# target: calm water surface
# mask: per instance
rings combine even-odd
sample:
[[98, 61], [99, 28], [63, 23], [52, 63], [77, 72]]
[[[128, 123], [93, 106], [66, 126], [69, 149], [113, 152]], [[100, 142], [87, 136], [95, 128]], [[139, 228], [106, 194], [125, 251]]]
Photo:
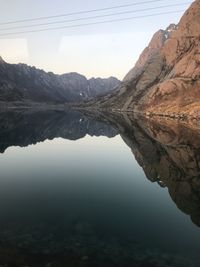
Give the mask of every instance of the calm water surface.
[[105, 117], [97, 120], [75, 112], [21, 112], [3, 112], [0, 116], [0, 170], [0, 265], [5, 266], [133, 266], [165, 267], [200, 266], [199, 250], [200, 246], [200, 231], [199, 227], [200, 209], [199, 193], [200, 183], [198, 160], [199, 151], [198, 132], [179, 125], [163, 124], [151, 124], [143, 122], [142, 126], [137, 122], [122, 118], [105, 120]]

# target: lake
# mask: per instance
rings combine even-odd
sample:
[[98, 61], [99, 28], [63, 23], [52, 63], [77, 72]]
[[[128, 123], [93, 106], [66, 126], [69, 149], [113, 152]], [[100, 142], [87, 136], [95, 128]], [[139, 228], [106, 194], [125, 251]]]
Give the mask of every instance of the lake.
[[12, 110], [0, 113], [0, 236], [0, 266], [44, 266], [49, 267], [62, 266], [149, 267], [188, 267], [199, 266], [200, 228], [200, 134], [198, 122], [188, 123], [161, 118], [157, 119], [136, 118], [130, 114], [88, 114], [76, 111], [53, 111]]

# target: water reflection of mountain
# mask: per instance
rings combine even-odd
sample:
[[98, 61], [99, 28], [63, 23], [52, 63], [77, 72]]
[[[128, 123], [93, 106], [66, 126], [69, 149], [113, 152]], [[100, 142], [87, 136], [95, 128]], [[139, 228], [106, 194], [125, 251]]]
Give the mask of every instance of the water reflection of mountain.
[[192, 220], [195, 224], [200, 225], [200, 140], [199, 127], [168, 120], [136, 119], [131, 114], [121, 115], [111, 115], [93, 114], [85, 115], [79, 112], [71, 111], [64, 112], [60, 111], [40, 111], [36, 112], [26, 111], [19, 111], [17, 112], [12, 111], [4, 113], [0, 113], [0, 151], [3, 152], [10, 146], [25, 146], [46, 140], [61, 137], [66, 139], [75, 140], [83, 137], [87, 134], [94, 136], [104, 136], [113, 137], [119, 133], [125, 142], [131, 149], [136, 159], [143, 169], [147, 177], [150, 181], [159, 183], [163, 187], [167, 187], [170, 195], [178, 207], [184, 212], [190, 215]]
[[24, 111], [18, 111], [0, 112], [0, 152], [4, 152], [8, 147], [13, 146], [27, 146], [31, 144], [35, 144], [39, 142], [45, 141], [47, 139], [53, 140], [52, 139], [60, 137], [66, 139], [72, 140], [76, 140], [82, 138], [86, 135], [95, 136], [102, 136], [113, 137], [118, 134], [116, 130], [107, 122], [98, 122], [95, 120], [88, 118], [84, 115], [78, 112], [72, 111], [62, 112], [64, 111], [40, 111], [36, 112], [28, 110]]
[[196, 225], [200, 225], [200, 138], [199, 127], [181, 123], [171, 120], [167, 120], [137, 119], [129, 114], [124, 115], [120, 114], [91, 114], [83, 114], [79, 112], [71, 111], [64, 112], [60, 111], [40, 111], [36, 112], [30, 111], [12, 111], [4, 113], [0, 113], [0, 151], [3, 152], [10, 146], [25, 146], [46, 140], [58, 137], [72, 140], [76, 140], [83, 137], [87, 134], [94, 136], [102, 136], [113, 137], [119, 133], [125, 142], [131, 149], [136, 159], [143, 169], [147, 177], [150, 181], [159, 183], [160, 186], [168, 188], [171, 197], [178, 207], [183, 212], [190, 215], [192, 220]]
[[[200, 158], [200, 135], [198, 131], [198, 126], [193, 126], [168, 120], [159, 120], [155, 121], [151, 119], [135, 118], [130, 114], [84, 114], [72, 111], [41, 111], [35, 112], [26, 110], [14, 112], [0, 113], [0, 148], [2, 152], [10, 146], [25, 146], [46, 140], [58, 137], [74, 140], [84, 137], [86, 134], [98, 136], [102, 135], [110, 137], [120, 134], [125, 143], [130, 147], [136, 159], [143, 169], [148, 179], [152, 182], [156, 182], [162, 187], [167, 187], [171, 197], [179, 209], [188, 214], [196, 225], [200, 225], [200, 171], [199, 166]], [[85, 221], [69, 212], [74, 209], [70, 202], [60, 201], [53, 198], [49, 205], [39, 197], [36, 201], [40, 204], [35, 211], [28, 205], [32, 202], [27, 200], [27, 204], [20, 200], [16, 204], [17, 210], [14, 206], [14, 217], [12, 208], [9, 213], [9, 203], [5, 202], [1, 194], [1, 204], [5, 209], [1, 208], [0, 255], [0, 266], [50, 266], [54, 267], [61, 266], [103, 266], [107, 267], [122, 266], [149, 266], [156, 267], [179, 266], [183, 267], [190, 266], [200, 266], [194, 261], [169, 252], [167, 256], [162, 250], [154, 250], [152, 243], [150, 249], [133, 239], [122, 239], [118, 236], [113, 236], [104, 232], [98, 232], [89, 219]], [[68, 194], [64, 187], [64, 196]], [[23, 211], [20, 210], [23, 203]], [[59, 218], [59, 212], [63, 216]], [[43, 214], [44, 209], [47, 213]]]
[[179, 209], [185, 213], [190, 215], [192, 220], [196, 225], [200, 226], [200, 131], [199, 133], [200, 127], [197, 125], [163, 119], [156, 120], [140, 118], [141, 119], [135, 119], [130, 115], [119, 115], [113, 119], [112, 116], [110, 119], [117, 127], [124, 141], [131, 149], [136, 159], [143, 169], [148, 179], [153, 182], [157, 182], [162, 187], [167, 187], [171, 197]]

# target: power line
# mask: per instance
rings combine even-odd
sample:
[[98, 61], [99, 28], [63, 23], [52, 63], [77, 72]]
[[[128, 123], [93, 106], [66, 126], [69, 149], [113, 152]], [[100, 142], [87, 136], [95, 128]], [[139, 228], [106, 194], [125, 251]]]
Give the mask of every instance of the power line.
[[27, 22], [32, 21], [43, 20], [55, 18], [68, 16], [84, 14], [101, 11], [103, 11], [115, 9], [129, 7], [134, 6], [141, 5], [145, 4], [159, 2], [164, 1], [166, 0], [152, 0], [148, 1], [136, 2], [135, 3], [120, 5], [107, 7], [98, 9], [94, 9], [81, 11], [68, 13], [55, 15], [49, 16], [38, 17], [30, 19], [17, 20], [13, 21], [4, 22], [0, 23], [0, 25], [5, 25], [19, 23]]
[[177, 4], [173, 4], [162, 6], [148, 8], [135, 10], [129, 11], [120, 12], [108, 14], [102, 15], [93, 16], [80, 18], [70, 20], [66, 20], [60, 21], [51, 22], [36, 24], [26, 25], [22, 26], [18, 26], [6, 28], [0, 29], [0, 31], [5, 31], [19, 29], [35, 27], [50, 25], [56, 24], [73, 22], [85, 20], [100, 18], [109, 17], [114, 16], [127, 14], [140, 12], [152, 10], [165, 8], [179, 6], [191, 4], [191, 2], [184, 2], [186, 3]]
[[126, 21], [135, 19], [151, 17], [156, 16], [168, 14], [171, 14], [183, 12], [186, 10], [178, 10], [176, 11], [164, 12], [152, 14], [139, 16], [125, 18], [109, 20], [105, 21], [95, 22], [82, 24], [70, 25], [59, 27], [49, 28], [34, 30], [24, 31], [16, 32], [12, 32], [8, 33], [0, 34], [0, 37], [12, 35], [22, 34], [27, 33], [32, 33], [48, 31], [53, 30], [65, 29], [70, 28], [74, 28], [88, 26], [102, 24], [110, 23], [115, 22]]

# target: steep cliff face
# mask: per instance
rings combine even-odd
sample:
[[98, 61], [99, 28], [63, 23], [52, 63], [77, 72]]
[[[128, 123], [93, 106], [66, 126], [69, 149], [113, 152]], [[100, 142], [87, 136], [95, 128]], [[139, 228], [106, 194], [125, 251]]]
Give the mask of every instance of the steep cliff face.
[[166, 30], [159, 30], [153, 37], [148, 47], [143, 52], [135, 66], [125, 77], [122, 84], [114, 94], [111, 94], [104, 98], [99, 99], [98, 105], [106, 108], [111, 106], [113, 109], [142, 111], [148, 113], [171, 115], [181, 114], [195, 116], [200, 115], [200, 93], [199, 89], [200, 85], [200, 0], [196, 0], [184, 14], [178, 25], [171, 24]]
[[164, 63], [167, 68], [167, 71], [163, 78], [159, 79], [158, 84], [154, 84], [147, 92], [147, 93], [141, 100], [140, 106], [143, 106], [151, 112], [165, 113], [165, 114], [169, 113], [173, 114], [180, 113], [194, 116], [199, 115], [200, 91], [199, 92], [200, 80], [200, 5], [200, 1], [196, 0], [188, 10], [186, 11], [179, 24], [177, 30], [172, 33], [170, 38], [166, 42], [160, 52], [160, 54], [164, 60]]
[[51, 73], [47, 73], [34, 67], [30, 67], [24, 64], [9, 64], [4, 61], [0, 57], [0, 101], [7, 102], [21, 101], [26, 102], [34, 101], [35, 102], [51, 102], [55, 103], [72, 102], [78, 102], [90, 99], [90, 98], [95, 97], [104, 93], [107, 93], [114, 89], [119, 84], [119, 80], [115, 78], [111, 77], [107, 79], [92, 79], [88, 80], [83, 76], [77, 73], [73, 73], [58, 75]]
[[139, 72], [143, 71], [143, 67], [144, 68], [146, 63], [153, 57], [157, 55], [163, 46], [166, 41], [170, 36], [171, 32], [177, 29], [177, 27], [175, 24], [171, 24], [166, 30], [160, 30], [155, 33], [151, 40], [149, 44], [144, 50], [140, 56], [134, 67], [125, 77], [123, 81], [126, 82], [133, 80], [137, 76]]

